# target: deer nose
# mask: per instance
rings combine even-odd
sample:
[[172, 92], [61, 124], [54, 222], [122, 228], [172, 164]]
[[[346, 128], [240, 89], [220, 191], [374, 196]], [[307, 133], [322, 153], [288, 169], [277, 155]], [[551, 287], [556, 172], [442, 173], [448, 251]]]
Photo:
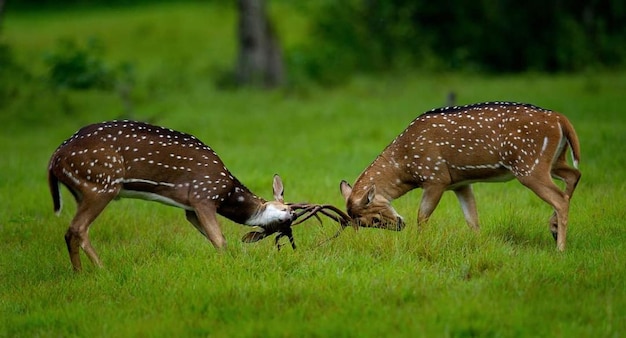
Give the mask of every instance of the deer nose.
[[397, 217], [396, 228], [393, 230], [399, 231], [403, 230], [406, 225], [402, 217]]

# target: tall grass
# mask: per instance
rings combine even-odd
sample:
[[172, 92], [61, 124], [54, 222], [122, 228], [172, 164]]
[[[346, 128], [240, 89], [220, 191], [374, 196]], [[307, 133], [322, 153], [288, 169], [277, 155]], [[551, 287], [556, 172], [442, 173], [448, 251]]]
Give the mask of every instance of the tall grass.
[[[90, 236], [106, 268], [97, 270], [84, 257], [85, 273], [73, 274], [62, 236], [76, 208], [69, 193], [63, 191], [65, 206], [59, 218], [54, 216], [46, 181], [46, 162], [57, 145], [84, 124], [119, 117], [121, 106], [114, 92], [63, 92], [71, 113], [65, 113], [52, 92], [30, 97], [20, 95], [3, 107], [5, 132], [0, 133], [0, 250], [0, 336], [522, 336], [622, 336], [626, 331], [625, 197], [625, 133], [626, 77], [623, 72], [549, 76], [535, 75], [496, 77], [410, 73], [356, 78], [343, 88], [310, 88], [302, 92], [218, 91], [210, 81], [211, 68], [232, 61], [234, 14], [224, 6], [168, 5], [112, 11], [7, 16], [4, 34], [18, 56], [36, 74], [45, 74], [39, 55], [50, 49], [56, 37], [100, 35], [113, 59], [133, 58], [138, 70], [134, 117], [192, 133], [213, 147], [236, 176], [256, 193], [270, 199], [272, 174], [282, 174], [288, 200], [343, 204], [338, 187], [340, 179], [352, 181], [413, 118], [424, 111], [442, 105], [449, 90], [456, 91], [460, 104], [491, 100], [524, 101], [565, 113], [575, 125], [582, 144], [582, 180], [572, 201], [567, 252], [558, 253], [546, 225], [552, 210], [518, 182], [474, 186], [483, 228], [479, 234], [468, 230], [454, 195], [445, 195], [429, 224], [421, 231], [412, 225], [400, 233], [371, 229], [347, 230], [338, 238], [321, 246], [317, 244], [335, 232], [337, 226], [326, 221], [322, 227], [311, 221], [294, 229], [299, 249], [276, 251], [271, 240], [249, 245], [238, 240], [249, 229], [220, 218], [230, 247], [220, 254], [185, 221], [181, 210], [143, 201], [123, 200], [111, 204], [92, 226]], [[421, 191], [413, 191], [393, 204], [413, 225]], [[282, 16], [303, 20], [281, 6]], [[293, 39], [307, 35], [298, 29], [289, 31]], [[51, 120], [46, 114], [57, 109]]]

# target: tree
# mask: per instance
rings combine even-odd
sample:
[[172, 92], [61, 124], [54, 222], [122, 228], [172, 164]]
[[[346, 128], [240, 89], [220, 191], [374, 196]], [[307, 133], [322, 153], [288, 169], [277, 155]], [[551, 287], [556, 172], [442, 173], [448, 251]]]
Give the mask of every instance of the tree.
[[5, 0], [0, 0], [0, 31], [2, 30], [3, 16], [4, 9], [5, 5]]
[[238, 0], [239, 23], [238, 30], [239, 51], [236, 72], [236, 80], [239, 85], [250, 85], [267, 87], [269, 88], [278, 86], [282, 84], [284, 79], [284, 67], [282, 54], [278, 40], [266, 12], [266, 4], [265, 0]]

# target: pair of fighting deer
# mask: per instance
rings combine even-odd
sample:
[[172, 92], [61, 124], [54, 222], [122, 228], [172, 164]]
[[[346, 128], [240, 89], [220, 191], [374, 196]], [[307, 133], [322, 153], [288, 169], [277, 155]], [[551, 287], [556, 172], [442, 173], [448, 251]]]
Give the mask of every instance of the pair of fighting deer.
[[[571, 123], [562, 114], [527, 104], [503, 102], [488, 102], [458, 107], [448, 107], [431, 110], [417, 117], [359, 176], [353, 186], [341, 180], [340, 189], [346, 201], [347, 214], [330, 204], [286, 203], [283, 196], [284, 188], [279, 175], [274, 176], [273, 185], [274, 201], [267, 201], [255, 195], [233, 176], [213, 150], [192, 135], [136, 121], [116, 121], [93, 124], [82, 128], [57, 148], [49, 162], [48, 176], [55, 212], [59, 213], [61, 208], [59, 182], [65, 185], [77, 201], [77, 211], [65, 236], [71, 262], [75, 270], [81, 270], [80, 247], [95, 265], [102, 265], [88, 238], [88, 227], [112, 199], [127, 197], [156, 201], [184, 209], [187, 220], [218, 248], [224, 247], [226, 243], [217, 218], [217, 213], [238, 223], [258, 227], [243, 237], [243, 242], [254, 242], [276, 233], [276, 246], [280, 237], [287, 237], [295, 250], [291, 226], [322, 214], [341, 224], [341, 230], [348, 225], [400, 230], [406, 227], [403, 219], [391, 205], [391, 201], [416, 188], [424, 189], [417, 216], [418, 226], [428, 220], [446, 190], [453, 190], [461, 205], [467, 223], [473, 230], [479, 228], [476, 206], [471, 184], [475, 182], [518, 180], [554, 208], [549, 224], [559, 251], [565, 250], [569, 203], [581, 175], [579, 170], [568, 165], [565, 150], [571, 149], [574, 167], [578, 167], [580, 148], [577, 136]], [[564, 192], [552, 181], [553, 177], [565, 182]]]

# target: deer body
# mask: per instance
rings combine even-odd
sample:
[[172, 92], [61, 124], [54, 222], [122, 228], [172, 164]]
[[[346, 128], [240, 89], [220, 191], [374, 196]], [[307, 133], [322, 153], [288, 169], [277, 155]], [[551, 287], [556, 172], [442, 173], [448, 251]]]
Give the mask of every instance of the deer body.
[[[274, 201], [267, 201], [253, 194], [232, 175], [212, 149], [193, 136], [169, 129], [140, 122], [128, 121], [114, 121], [90, 125], [81, 129], [57, 148], [49, 162], [48, 177], [56, 214], [62, 209], [58, 181], [66, 186], [75, 198], [78, 204], [76, 213], [65, 236], [71, 261], [75, 270], [81, 270], [79, 247], [83, 249], [94, 264], [102, 265], [88, 238], [88, 227], [109, 203], [116, 198], [137, 198], [159, 202], [184, 209], [188, 220], [217, 248], [222, 248], [226, 242], [215, 214], [222, 215], [238, 223], [253, 226], [266, 227], [274, 232], [285, 226], [289, 227], [293, 214], [289, 206], [283, 202], [283, 184], [279, 176], [274, 177]], [[271, 233], [270, 232], [257, 236], [257, 240]]]
[[[374, 161], [358, 178], [353, 187], [343, 180], [340, 187], [346, 200], [348, 213], [359, 225], [401, 230], [404, 226], [403, 220], [391, 206], [389, 202], [416, 188], [424, 189], [418, 212], [418, 224], [426, 223], [446, 190], [454, 191], [462, 207], [466, 221], [470, 227], [477, 230], [479, 226], [475, 200], [471, 187], [473, 182], [491, 182], [506, 181], [515, 178], [554, 208], [554, 213], [550, 221], [551, 231], [557, 242], [557, 248], [564, 251], [568, 218], [569, 202], [581, 175], [578, 170], [569, 166], [566, 159], [566, 148], [571, 147], [574, 166], [577, 167], [580, 152], [578, 138], [570, 122], [561, 114], [526, 104], [499, 102], [490, 102], [459, 107], [450, 107], [432, 110], [416, 118]], [[567, 186], [561, 191], [551, 178], [563, 180]]]

